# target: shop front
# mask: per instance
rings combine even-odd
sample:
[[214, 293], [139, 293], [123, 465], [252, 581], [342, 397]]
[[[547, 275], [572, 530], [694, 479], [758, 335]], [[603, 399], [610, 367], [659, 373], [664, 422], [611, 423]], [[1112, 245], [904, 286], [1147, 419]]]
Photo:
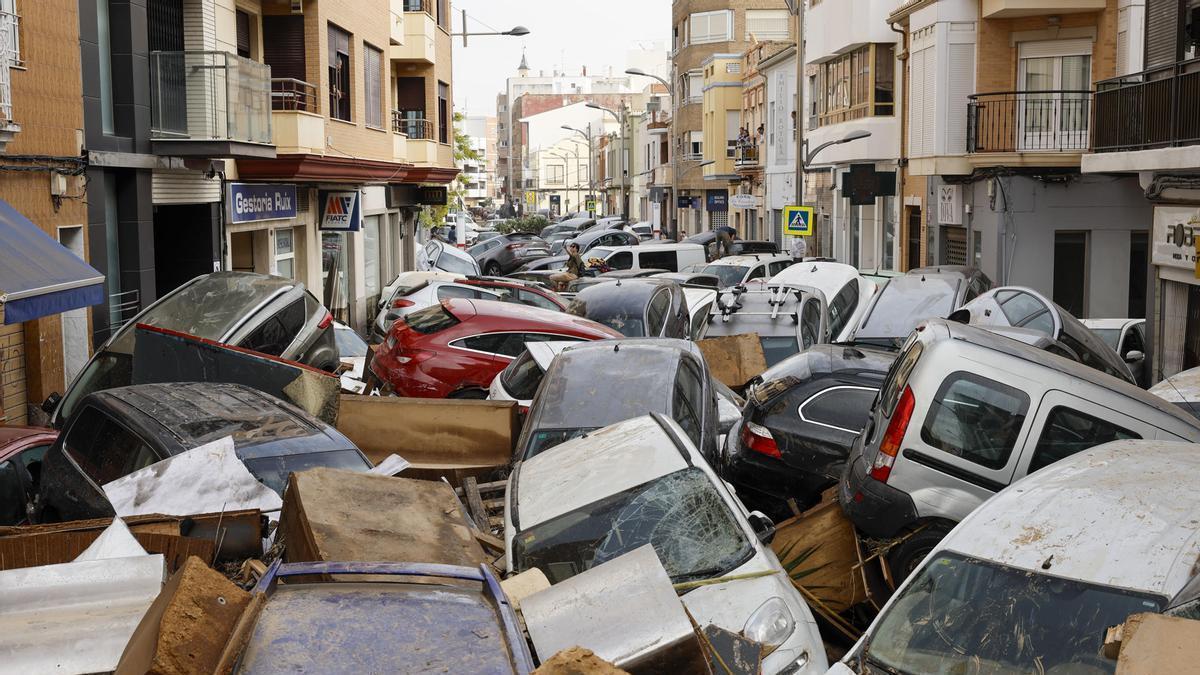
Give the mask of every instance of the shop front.
[[1151, 262], [1154, 267], [1156, 311], [1155, 315], [1153, 377], [1154, 382], [1184, 370], [1200, 366], [1200, 247], [1200, 205], [1178, 206], [1155, 205], [1151, 253]]
[[311, 216], [308, 212], [309, 189], [291, 184], [248, 183], [228, 183], [226, 187], [226, 216], [225, 269], [275, 275], [303, 281], [309, 283], [303, 264], [304, 259], [302, 243], [311, 225]]

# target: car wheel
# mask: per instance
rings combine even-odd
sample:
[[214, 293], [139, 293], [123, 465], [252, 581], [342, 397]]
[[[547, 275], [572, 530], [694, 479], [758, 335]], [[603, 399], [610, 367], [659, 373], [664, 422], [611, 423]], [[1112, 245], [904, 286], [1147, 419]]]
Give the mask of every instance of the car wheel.
[[904, 581], [916, 568], [922, 561], [949, 532], [950, 528], [940, 523], [930, 523], [925, 527], [910, 536], [890, 551], [887, 555], [887, 562], [894, 582], [898, 585]]
[[498, 277], [503, 275], [501, 267], [495, 262], [491, 262], [486, 265], [484, 272], [486, 276]]
[[487, 398], [488, 392], [485, 390], [477, 388], [466, 388], [451, 393], [448, 398], [452, 399], [475, 400], [483, 400]]

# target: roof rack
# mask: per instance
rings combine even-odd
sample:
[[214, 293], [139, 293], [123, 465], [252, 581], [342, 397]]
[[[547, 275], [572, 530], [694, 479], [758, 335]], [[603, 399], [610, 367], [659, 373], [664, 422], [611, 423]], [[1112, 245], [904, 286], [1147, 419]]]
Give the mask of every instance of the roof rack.
[[[714, 316], [720, 315], [723, 322], [728, 323], [732, 315], [743, 316], [768, 316], [773, 320], [779, 318], [783, 306], [788, 301], [790, 296], [794, 294], [797, 301], [801, 300], [803, 296], [802, 290], [781, 285], [772, 287], [762, 291], [751, 291], [746, 289], [744, 285], [736, 285], [730, 291], [718, 292], [718, 296], [708, 317], [710, 324]], [[745, 294], [768, 295], [767, 302], [772, 310], [768, 312], [747, 312], [741, 311], [744, 306], [741, 299]], [[799, 310], [781, 313], [785, 316], [790, 316], [794, 324], [799, 325]], [[731, 304], [724, 301], [724, 295], [733, 293], [734, 300]]]

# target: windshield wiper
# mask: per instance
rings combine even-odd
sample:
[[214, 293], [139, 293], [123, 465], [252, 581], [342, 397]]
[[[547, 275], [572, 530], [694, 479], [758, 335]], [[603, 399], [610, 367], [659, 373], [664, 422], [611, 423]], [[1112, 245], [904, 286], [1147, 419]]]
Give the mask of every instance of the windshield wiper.
[[672, 578], [672, 582], [676, 584], [695, 580], [711, 578], [723, 573], [726, 569], [725, 567], [710, 567], [689, 572]]
[[910, 675], [896, 668], [881, 662], [869, 656], [869, 652], [864, 645], [864, 650], [862, 658], [865, 663], [874, 668], [877, 668], [892, 675]]

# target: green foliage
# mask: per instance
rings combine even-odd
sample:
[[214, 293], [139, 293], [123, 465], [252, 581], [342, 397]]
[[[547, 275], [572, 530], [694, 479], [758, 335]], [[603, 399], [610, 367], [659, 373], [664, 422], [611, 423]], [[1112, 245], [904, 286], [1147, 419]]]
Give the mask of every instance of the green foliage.
[[[426, 229], [442, 226], [452, 207], [459, 204], [465, 193], [465, 187], [469, 182], [465, 174], [460, 173], [448, 186], [448, 200], [446, 205], [426, 207], [421, 211], [419, 218], [419, 225]], [[454, 156], [456, 163], [464, 161], [479, 161], [479, 155], [470, 145], [470, 139], [462, 130], [463, 114], [456, 112], [453, 116]]]
[[503, 234], [509, 234], [514, 232], [534, 234], [539, 234], [541, 230], [550, 225], [550, 221], [545, 217], [538, 215], [532, 215], [514, 219], [508, 220], [497, 225], [496, 229]]

